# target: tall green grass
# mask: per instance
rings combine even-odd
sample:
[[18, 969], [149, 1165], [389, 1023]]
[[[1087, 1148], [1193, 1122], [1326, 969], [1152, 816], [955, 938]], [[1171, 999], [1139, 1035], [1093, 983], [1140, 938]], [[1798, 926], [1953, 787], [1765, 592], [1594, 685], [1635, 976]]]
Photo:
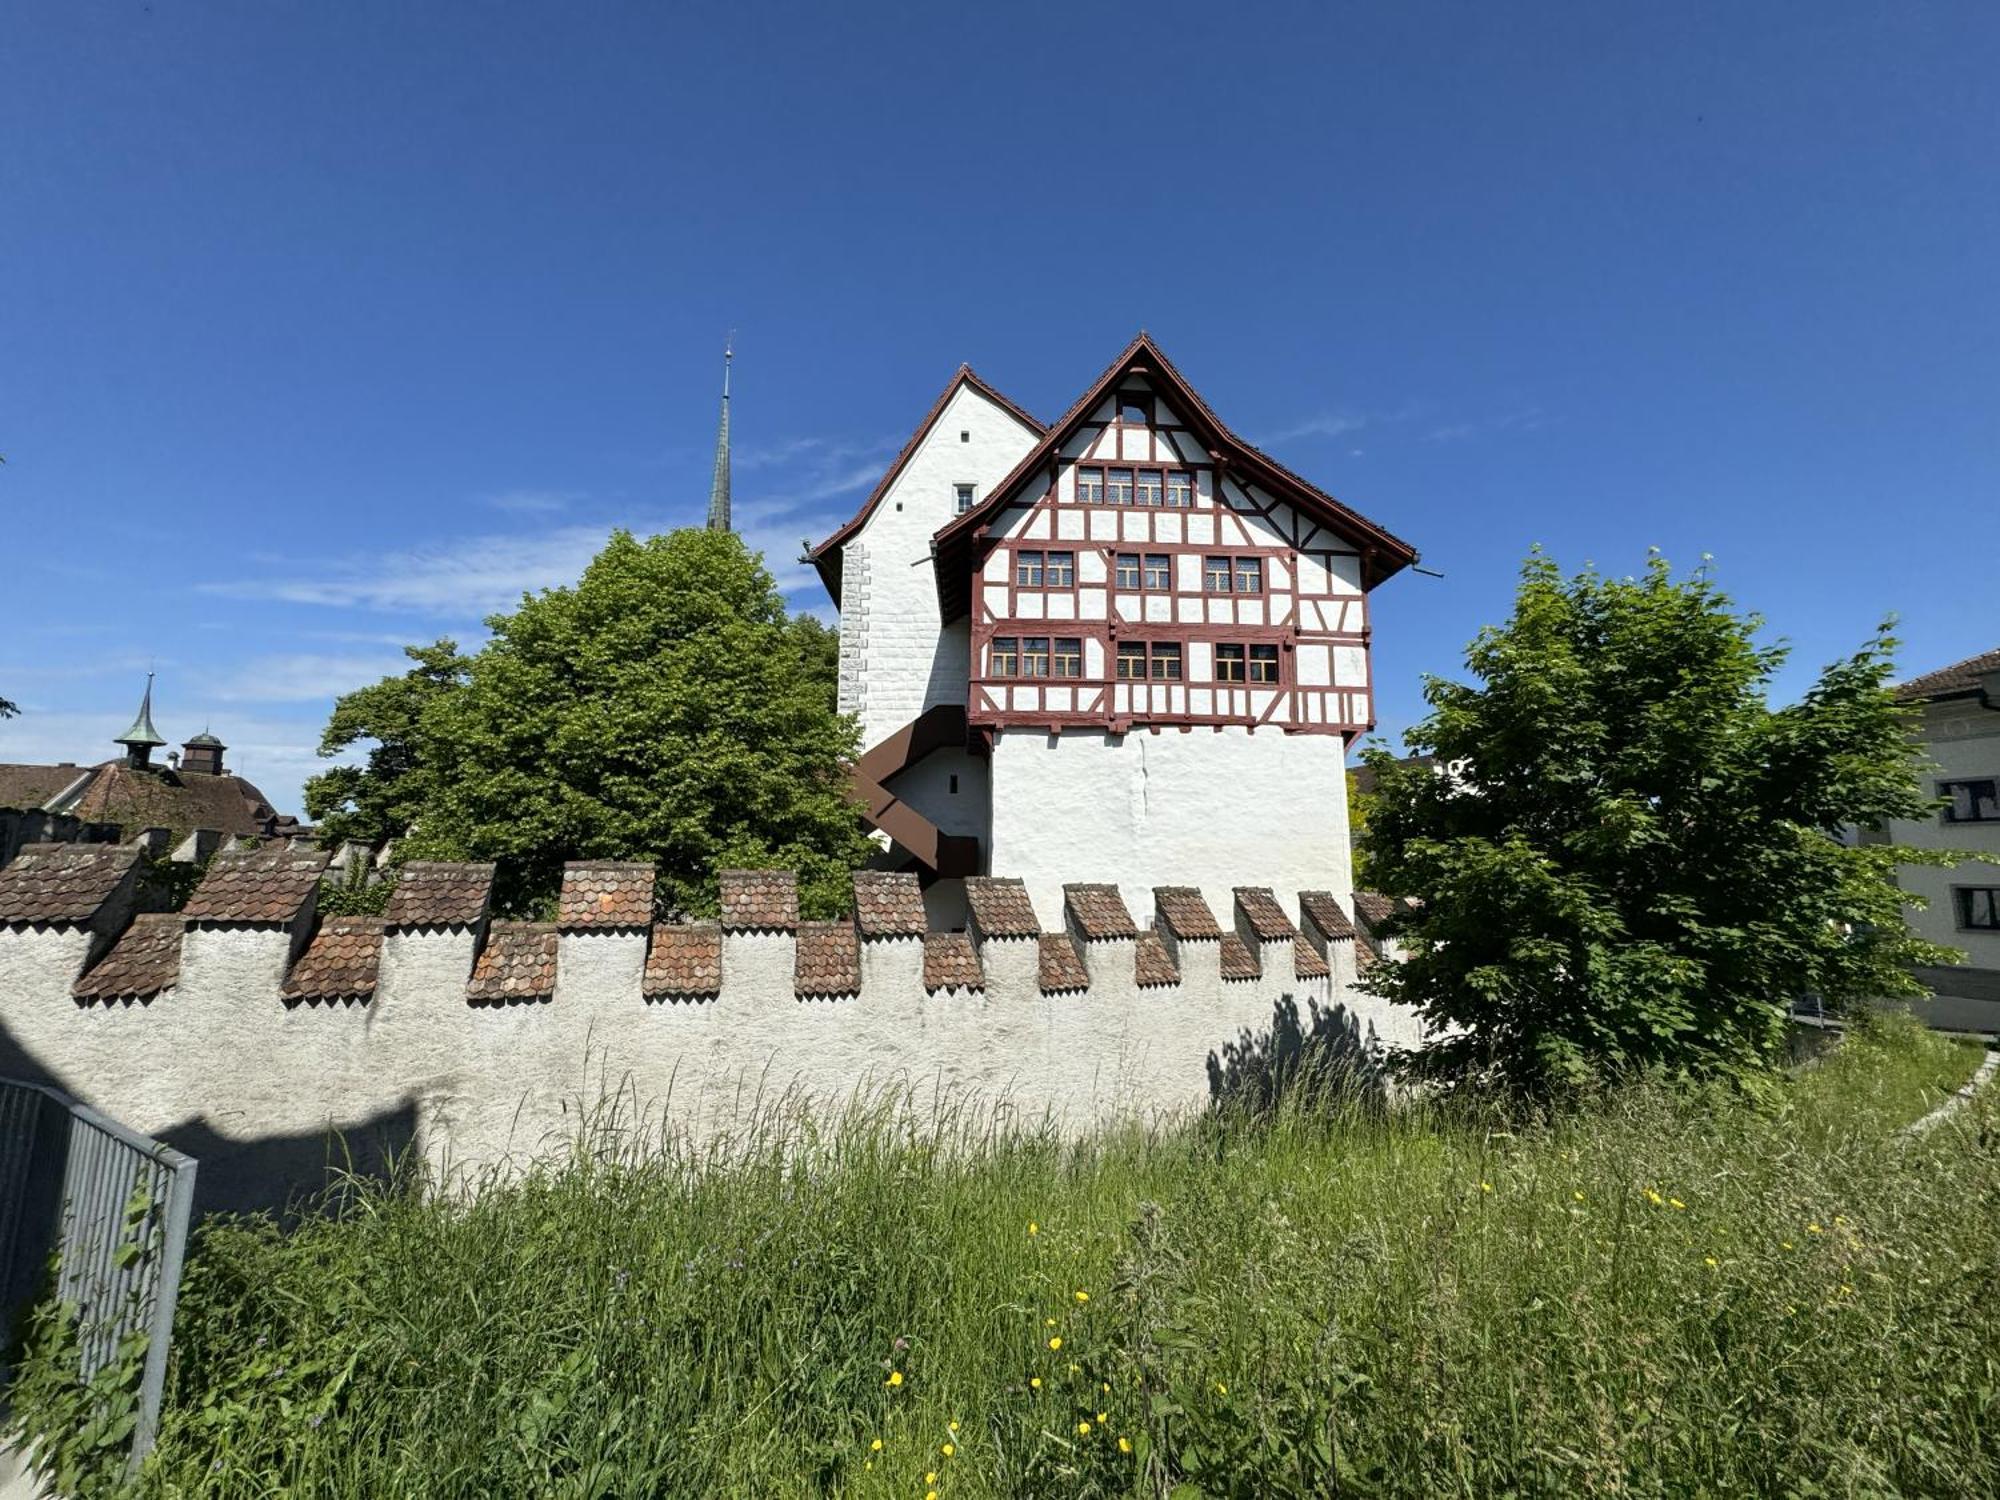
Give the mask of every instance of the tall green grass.
[[1504, 1129], [1465, 1110], [1316, 1100], [1260, 1118], [1215, 1118], [1066, 1145], [1050, 1134], [874, 1112], [826, 1134], [773, 1130], [720, 1165], [607, 1127], [559, 1165], [454, 1200], [354, 1184], [331, 1219], [211, 1221], [189, 1261], [161, 1444], [143, 1482], [158, 1494], [402, 1496], [1183, 1496], [2000, 1493], [2000, 1158], [1991, 1099], [1922, 1137], [1897, 1131], [1970, 1075], [1977, 1052], [1892, 1023], [1862, 1033], [1759, 1103], [1635, 1087], [1557, 1121]]

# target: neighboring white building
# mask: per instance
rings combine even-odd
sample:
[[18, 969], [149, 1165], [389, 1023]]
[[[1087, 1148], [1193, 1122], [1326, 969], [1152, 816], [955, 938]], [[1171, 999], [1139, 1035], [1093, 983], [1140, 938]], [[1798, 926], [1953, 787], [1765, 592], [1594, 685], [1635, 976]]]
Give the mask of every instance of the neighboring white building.
[[1928, 899], [1927, 909], [1909, 909], [1910, 925], [1921, 937], [1964, 951], [1965, 965], [1917, 971], [1938, 996], [1924, 1008], [1935, 1025], [2000, 1031], [2000, 648], [1913, 679], [1896, 690], [1899, 700], [1921, 706], [1926, 790], [1948, 801], [1935, 818], [1922, 822], [1896, 822], [1886, 833], [1891, 841], [1920, 848], [1965, 850], [1995, 862], [1970, 860], [1951, 868], [1906, 867], [1899, 878], [1905, 888]]
[[926, 874], [934, 913], [951, 915], [957, 876], [987, 872], [1021, 877], [1043, 913], [1060, 912], [1062, 883], [1094, 878], [1140, 892], [1161, 885], [1196, 885], [1217, 912], [1233, 910], [1233, 888], [1351, 890], [1344, 748], [1374, 724], [1367, 592], [1416, 559], [1415, 549], [1236, 437], [1142, 333], [1050, 428], [961, 367], [858, 513], [810, 554], [841, 610], [841, 707], [862, 721], [861, 792], [874, 825], [891, 840], [890, 857]]

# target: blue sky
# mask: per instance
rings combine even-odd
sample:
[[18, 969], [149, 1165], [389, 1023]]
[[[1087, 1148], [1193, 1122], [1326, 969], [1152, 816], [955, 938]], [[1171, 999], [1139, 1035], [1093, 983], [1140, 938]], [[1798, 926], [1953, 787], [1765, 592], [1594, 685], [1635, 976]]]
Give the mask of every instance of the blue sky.
[[1378, 706], [1389, 732], [1421, 713], [1420, 674], [1453, 671], [1470, 634], [1501, 616], [1528, 546], [1624, 573], [1654, 544], [1685, 565], [1710, 552], [1722, 582], [1798, 648], [1787, 691], [1898, 611], [1911, 672], [1999, 644], [2000, 367], [2000, 8], [1982, 4], [770, 6], [75, 3], [13, 6], [0, 30], [0, 455], [0, 692], [28, 711], [0, 728], [0, 760], [100, 759], [156, 664], [159, 727], [176, 741], [210, 723], [279, 805], [293, 809], [333, 695], [397, 668], [400, 641], [478, 637], [481, 615], [578, 571], [613, 524], [648, 531], [701, 518], [723, 333], [738, 329], [736, 498], [743, 528], [802, 606], [827, 602], [796, 555], [851, 510], [960, 360], [1048, 418], [1144, 326], [1237, 429], [1418, 546], [1443, 580], [1403, 574], [1376, 595]]

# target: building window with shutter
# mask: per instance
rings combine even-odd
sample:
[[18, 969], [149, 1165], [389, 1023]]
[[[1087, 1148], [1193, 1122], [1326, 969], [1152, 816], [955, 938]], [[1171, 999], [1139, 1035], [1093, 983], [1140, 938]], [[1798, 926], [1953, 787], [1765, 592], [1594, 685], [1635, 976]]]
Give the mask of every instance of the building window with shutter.
[[1252, 644], [1249, 649], [1249, 676], [1252, 683], [1275, 684], [1279, 683], [1279, 647], [1275, 644]]
[[1942, 813], [1945, 823], [1971, 823], [2000, 821], [2000, 778], [1959, 779], [1938, 782], [1938, 795], [1949, 800]]
[[1245, 664], [1246, 660], [1246, 649], [1245, 645], [1224, 643], [1215, 645], [1215, 681], [1223, 683], [1240, 683], [1246, 680]]
[[2000, 931], [2000, 886], [1955, 887], [1953, 892], [1957, 908], [1958, 926], [1961, 930], [1976, 931]]
[[1076, 482], [1077, 498], [1080, 503], [1091, 504], [1102, 503], [1104, 498], [1104, 471], [1098, 468], [1078, 468]]
[[1053, 641], [1052, 664], [1052, 676], [1059, 678], [1080, 678], [1082, 662], [1081, 640], [1077, 638], [1058, 638]]

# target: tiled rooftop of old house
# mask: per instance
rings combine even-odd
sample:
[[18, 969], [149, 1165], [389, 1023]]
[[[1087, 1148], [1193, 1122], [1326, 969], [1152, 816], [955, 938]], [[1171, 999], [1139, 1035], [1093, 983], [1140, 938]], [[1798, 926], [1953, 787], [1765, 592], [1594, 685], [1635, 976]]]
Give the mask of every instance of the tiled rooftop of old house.
[[1384, 927], [1401, 911], [1409, 909], [1409, 903], [1377, 892], [1357, 891], [1352, 896], [1355, 914], [1375, 935], [1380, 936]]
[[371, 999], [375, 991], [384, 936], [384, 919], [370, 916], [348, 915], [327, 917], [283, 982], [281, 995], [287, 1001], [338, 1001]]
[[1137, 936], [1138, 928], [1116, 886], [1108, 884], [1076, 883], [1063, 886], [1067, 909], [1078, 930], [1087, 941], [1098, 941], [1131, 938]]
[[800, 924], [795, 872], [779, 870], [723, 870], [718, 875], [722, 929], [726, 931], [794, 931]]
[[388, 928], [465, 927], [476, 925], [486, 914], [496, 869], [492, 863], [413, 862], [403, 865], [389, 899], [385, 919]]
[[1178, 984], [1180, 977], [1178, 967], [1159, 934], [1149, 928], [1138, 935], [1135, 953], [1135, 981], [1140, 988]]
[[642, 930], [652, 926], [655, 867], [649, 863], [598, 860], [565, 862], [558, 904], [558, 927], [564, 931]]
[[480, 1004], [502, 1004], [545, 999], [554, 994], [559, 935], [556, 923], [496, 922], [490, 926], [487, 939], [467, 986], [467, 1001]]
[[643, 992], [646, 999], [686, 1000], [709, 999], [719, 995], [721, 986], [721, 929], [716, 922], [704, 922], [685, 925], [654, 924], [644, 973]]
[[1044, 994], [1082, 991], [1089, 988], [1088, 973], [1072, 937], [1065, 933], [1039, 935], [1039, 988]]
[[1158, 887], [1155, 891], [1156, 905], [1160, 921], [1178, 938], [1190, 940], [1219, 939], [1222, 934], [1219, 923], [1198, 889], [1190, 887]]
[[26, 845], [12, 862], [0, 868], [0, 924], [87, 925], [127, 879], [141, 856], [138, 848], [129, 845], [44, 843]]
[[822, 998], [858, 994], [861, 984], [858, 936], [852, 923], [844, 921], [810, 921], [800, 923], [797, 933], [795, 960], [795, 994], [802, 998]]
[[926, 933], [924, 940], [924, 983], [926, 990], [933, 993], [942, 988], [980, 989], [984, 984], [983, 972], [969, 934], [962, 932]]
[[1300, 897], [1302, 911], [1324, 935], [1330, 938], [1352, 937], [1355, 931], [1345, 912], [1332, 894], [1326, 891], [1304, 891]]
[[1983, 679], [2000, 672], [2000, 647], [1910, 679], [1893, 690], [1897, 701], [1910, 702], [1973, 695], [1979, 692]]
[[1017, 877], [966, 877], [964, 884], [973, 923], [982, 939], [1010, 939], [1040, 936], [1041, 928], [1023, 882]]
[[1261, 972], [1258, 956], [1237, 933], [1225, 933], [1221, 941], [1220, 956], [1221, 977], [1226, 980], [1249, 980], [1258, 978]]
[[178, 913], [149, 913], [138, 915], [103, 958], [75, 981], [71, 992], [80, 1001], [149, 1000], [177, 983], [184, 921]]
[[927, 929], [927, 921], [920, 884], [915, 874], [902, 872], [860, 871], [853, 875], [857, 924], [864, 938], [922, 937]]
[[1327, 977], [1330, 972], [1328, 964], [1301, 932], [1294, 937], [1294, 972], [1300, 978]]
[[253, 849], [228, 849], [215, 854], [204, 877], [181, 912], [188, 921], [280, 925], [291, 923], [312, 895], [327, 862], [325, 853], [282, 844]]
[[1282, 941], [1294, 936], [1296, 928], [1269, 888], [1249, 887], [1236, 887], [1233, 892], [1237, 902], [1256, 937], [1263, 942]]

